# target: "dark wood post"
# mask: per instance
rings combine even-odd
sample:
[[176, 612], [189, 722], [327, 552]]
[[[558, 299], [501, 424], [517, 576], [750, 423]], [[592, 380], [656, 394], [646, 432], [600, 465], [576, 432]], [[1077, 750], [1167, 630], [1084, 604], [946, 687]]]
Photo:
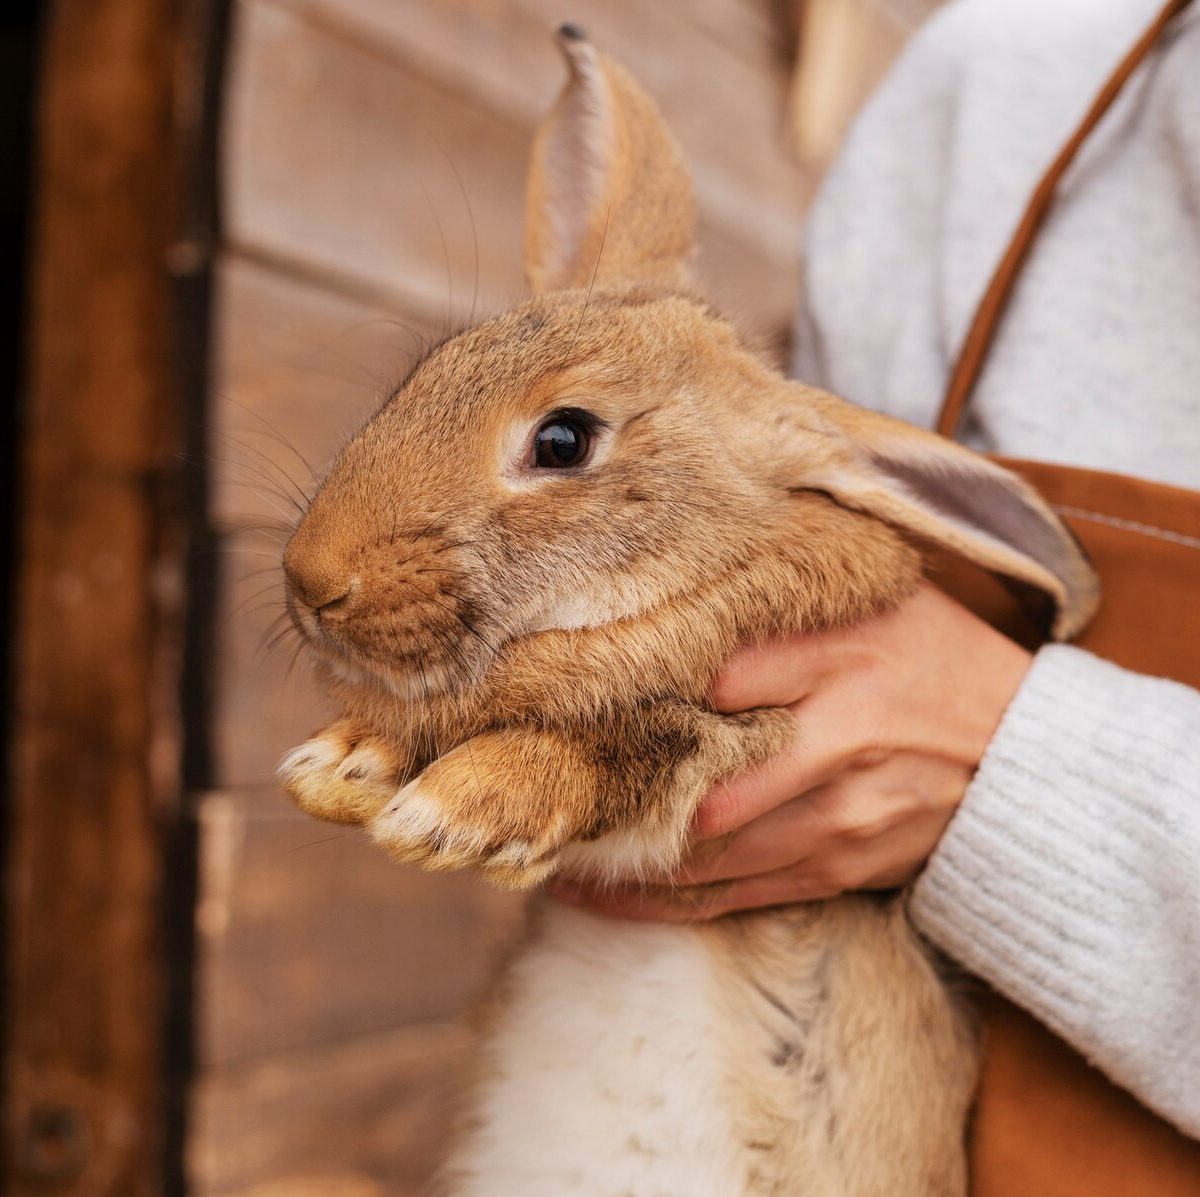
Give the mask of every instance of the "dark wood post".
[[77, 1194], [147, 1197], [168, 1187], [168, 1126], [175, 1096], [167, 1079], [172, 962], [179, 958], [169, 939], [170, 853], [182, 813], [180, 674], [184, 643], [184, 549], [187, 533], [182, 461], [186, 376], [175, 333], [176, 274], [202, 268], [194, 247], [181, 240], [183, 153], [203, 93], [187, 34], [203, 0], [58, 0], [48, 6], [38, 111], [28, 395], [22, 461], [11, 826], [7, 899], [7, 985], [4, 1191], [14, 1197]]

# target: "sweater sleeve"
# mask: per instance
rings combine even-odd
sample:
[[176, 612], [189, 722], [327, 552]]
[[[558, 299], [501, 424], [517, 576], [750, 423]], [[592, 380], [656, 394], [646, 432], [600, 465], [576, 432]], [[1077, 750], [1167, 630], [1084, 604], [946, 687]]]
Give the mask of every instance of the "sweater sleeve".
[[1043, 648], [1002, 722], [963, 803], [911, 894], [913, 920], [928, 938], [1058, 1033], [1107, 1074], [1185, 1132], [1200, 1138], [1200, 693], [1172, 682], [1135, 675], [1073, 647]]

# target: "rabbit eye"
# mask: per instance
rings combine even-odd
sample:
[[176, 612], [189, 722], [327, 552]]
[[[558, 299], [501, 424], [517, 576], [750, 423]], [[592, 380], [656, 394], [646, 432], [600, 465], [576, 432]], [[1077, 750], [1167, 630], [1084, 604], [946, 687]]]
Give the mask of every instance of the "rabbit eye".
[[588, 458], [594, 431], [593, 422], [586, 417], [585, 413], [559, 412], [548, 418], [535, 433], [533, 450], [534, 464], [537, 468], [559, 469], [579, 466]]

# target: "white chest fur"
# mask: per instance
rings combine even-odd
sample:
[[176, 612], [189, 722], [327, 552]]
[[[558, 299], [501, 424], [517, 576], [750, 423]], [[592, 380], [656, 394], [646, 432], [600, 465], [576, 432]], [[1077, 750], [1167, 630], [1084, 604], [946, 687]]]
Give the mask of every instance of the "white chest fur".
[[711, 956], [700, 934], [688, 929], [616, 922], [553, 904], [546, 909], [541, 935], [511, 970], [482, 1066], [484, 1077], [476, 1108], [483, 1124], [472, 1131], [455, 1159], [455, 1192], [467, 1197], [675, 1197], [731, 1197], [744, 1191], [745, 1167], [730, 1144], [728, 1097], [719, 1059], [718, 1003]]

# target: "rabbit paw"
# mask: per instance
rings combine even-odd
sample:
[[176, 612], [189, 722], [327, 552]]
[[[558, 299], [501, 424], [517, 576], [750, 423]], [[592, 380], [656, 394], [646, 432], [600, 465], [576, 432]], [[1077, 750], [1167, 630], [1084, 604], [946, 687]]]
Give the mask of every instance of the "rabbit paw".
[[476, 868], [492, 883], [520, 890], [538, 884], [557, 869], [559, 849], [573, 836], [586, 812], [587, 770], [578, 761], [565, 768], [564, 746], [553, 734], [528, 731], [487, 733], [463, 744], [430, 765], [417, 778], [400, 789], [368, 825], [371, 836], [396, 858], [433, 870]]
[[352, 723], [344, 720], [335, 723], [285, 756], [277, 768], [277, 776], [283, 787], [303, 811], [318, 818], [340, 823], [363, 824], [382, 809], [395, 794], [400, 771], [393, 751], [384, 741], [364, 733]]

